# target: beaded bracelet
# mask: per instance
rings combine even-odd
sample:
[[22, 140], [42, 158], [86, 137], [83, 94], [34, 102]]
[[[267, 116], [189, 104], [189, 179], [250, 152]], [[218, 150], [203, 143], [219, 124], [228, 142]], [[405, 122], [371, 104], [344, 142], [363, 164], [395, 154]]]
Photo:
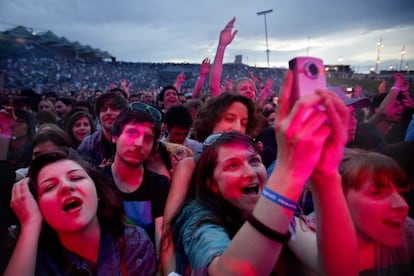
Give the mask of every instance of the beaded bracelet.
[[261, 222], [251, 213], [247, 216], [247, 220], [252, 227], [266, 237], [272, 240], [280, 243], [284, 243], [288, 242], [292, 234], [288, 231], [287, 233], [283, 234], [272, 229], [268, 227]]
[[296, 211], [297, 205], [297, 203], [296, 202], [285, 197], [265, 187], [262, 194], [263, 194], [264, 197], [281, 206], [292, 211]]

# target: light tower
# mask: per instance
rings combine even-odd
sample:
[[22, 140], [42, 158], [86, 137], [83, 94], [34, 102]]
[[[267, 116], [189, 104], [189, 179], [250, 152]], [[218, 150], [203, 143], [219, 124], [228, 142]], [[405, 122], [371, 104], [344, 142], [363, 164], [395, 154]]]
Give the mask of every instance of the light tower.
[[382, 39], [383, 41], [382, 36], [377, 44], [377, 58], [375, 68], [375, 72], [378, 73], [379, 73], [380, 57], [381, 50], [384, 46], [382, 41]]
[[268, 48], [268, 40], [267, 27], [266, 14], [273, 12], [273, 9], [268, 9], [270, 10], [260, 11], [262, 12], [257, 12], [257, 15], [262, 15], [264, 16], [265, 30], [266, 47], [267, 59], [267, 63], [268, 67], [270, 67], [269, 58], [269, 54], [270, 50]]
[[402, 47], [400, 60], [399, 71], [401, 71], [403, 69], [402, 66], [405, 54], [406, 54], [405, 47], [405, 45]]

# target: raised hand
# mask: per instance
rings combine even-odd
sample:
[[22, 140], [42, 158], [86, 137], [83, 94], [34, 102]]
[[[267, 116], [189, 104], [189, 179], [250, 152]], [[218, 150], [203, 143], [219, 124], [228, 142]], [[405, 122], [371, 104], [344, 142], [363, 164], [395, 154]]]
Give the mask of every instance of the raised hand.
[[204, 58], [200, 66], [200, 75], [201, 77], [205, 77], [209, 74], [211, 66], [210, 59], [208, 58]]
[[394, 83], [393, 82], [393, 87], [395, 87], [399, 89], [401, 89], [401, 88], [403, 84], [405, 79], [404, 75], [400, 73], [397, 73], [393, 75]]
[[324, 148], [324, 144], [331, 133], [331, 130], [327, 123], [328, 119], [327, 113], [319, 110], [318, 106], [323, 105], [325, 100], [319, 93], [301, 98], [292, 107], [290, 101], [293, 79], [293, 73], [289, 69], [282, 90], [278, 112], [275, 123], [275, 130], [278, 147], [278, 156], [277, 154], [278, 166], [282, 171], [285, 170], [291, 172], [291, 177], [294, 177], [297, 182], [303, 185], [313, 172], [321, 157]]
[[379, 93], [381, 94], [386, 93], [386, 88], [387, 82], [384, 80], [382, 80], [379, 85], [378, 90]]
[[12, 103], [11, 99], [8, 104], [5, 108], [0, 110], [0, 132], [1, 138], [8, 139], [11, 137], [12, 128], [17, 119], [14, 113], [13, 101]]
[[234, 16], [227, 24], [220, 34], [219, 43], [220, 46], [226, 46], [231, 43], [238, 32], [239, 31], [235, 30], [233, 31], [234, 24], [236, 19]]
[[178, 74], [176, 80], [176, 84], [181, 85], [185, 80], [185, 76], [184, 72], [182, 72]]
[[28, 184], [29, 178], [24, 178], [14, 184], [12, 191], [11, 203], [11, 207], [15, 213], [21, 223], [22, 227], [30, 225], [35, 225], [39, 226], [42, 222], [42, 216], [38, 205], [29, 189]]
[[330, 133], [323, 146], [321, 157], [315, 168], [315, 173], [328, 175], [332, 175], [338, 172], [338, 168], [347, 140], [348, 124], [350, 117], [350, 111], [333, 92], [317, 90], [317, 94], [321, 96], [324, 100], [323, 105], [325, 107], [325, 111], [329, 120], [327, 123], [330, 129]]
[[130, 89], [132, 85], [132, 82], [130, 82], [127, 86], [127, 81], [126, 79], [122, 79], [120, 83], [121, 85], [121, 89], [123, 89], [127, 94], [129, 98], [130, 93]]

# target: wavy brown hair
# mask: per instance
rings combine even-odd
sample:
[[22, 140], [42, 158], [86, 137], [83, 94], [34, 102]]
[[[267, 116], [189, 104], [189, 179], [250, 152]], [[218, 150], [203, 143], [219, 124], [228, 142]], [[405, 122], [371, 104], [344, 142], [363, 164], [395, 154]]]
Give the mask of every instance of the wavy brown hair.
[[239, 102], [246, 106], [248, 113], [248, 120], [246, 128], [246, 134], [252, 137], [256, 137], [258, 133], [262, 127], [262, 122], [260, 113], [258, 107], [254, 102], [247, 98], [239, 94], [231, 93], [228, 92], [220, 94], [220, 95], [209, 100], [200, 110], [194, 123], [194, 125], [197, 141], [203, 141], [210, 135], [211, 135], [215, 125], [219, 122], [221, 118], [223, 113], [227, 110], [230, 105], [236, 102]]

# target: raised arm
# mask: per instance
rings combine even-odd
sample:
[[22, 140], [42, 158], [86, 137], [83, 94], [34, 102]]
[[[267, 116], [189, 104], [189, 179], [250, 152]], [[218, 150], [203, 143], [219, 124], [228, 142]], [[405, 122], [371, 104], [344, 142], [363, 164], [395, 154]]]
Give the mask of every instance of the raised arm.
[[180, 92], [181, 92], [181, 87], [183, 83], [185, 80], [185, 76], [184, 72], [182, 72], [177, 75], [176, 80], [173, 86]]
[[211, 66], [209, 58], [204, 58], [200, 66], [200, 73], [194, 88], [193, 90], [192, 97], [193, 99], [197, 99], [200, 98], [201, 91], [206, 78], [210, 71], [210, 68]]
[[404, 77], [402, 74], [398, 73], [394, 75], [394, 82], [392, 87], [383, 100], [375, 113], [368, 121], [370, 123], [378, 127], [380, 124], [384, 122], [387, 116], [387, 114], [391, 114], [393, 113], [394, 105], [398, 104], [397, 101], [398, 101], [397, 97], [401, 90], [401, 88], [404, 82]]
[[42, 217], [39, 208], [28, 187], [28, 178], [25, 178], [14, 184], [12, 195], [11, 206], [19, 220], [21, 224], [21, 230], [14, 250], [11, 258], [4, 273], [5, 276], [24, 275], [35, 275], [36, 263], [38, 244], [42, 222]]
[[258, 105], [262, 108], [264, 107], [266, 103], [268, 98], [272, 91], [273, 81], [272, 79], [268, 78], [265, 83], [264, 87], [262, 88], [260, 88], [259, 97], [258, 95], [257, 101]]
[[355, 230], [353, 224], [344, 196], [341, 183], [341, 177], [338, 171], [339, 164], [342, 157], [347, 139], [347, 131], [348, 121], [350, 116], [349, 111], [339, 98], [333, 93], [326, 91], [320, 91], [320, 95], [324, 98], [325, 111], [329, 119], [330, 133], [325, 143], [321, 157], [311, 177], [311, 182], [312, 192], [315, 209], [317, 229], [316, 233], [317, 239], [310, 237], [314, 233], [309, 230], [305, 231], [303, 227], [297, 227], [298, 233], [298, 239], [290, 241], [289, 246], [302, 261], [319, 273], [323, 275], [358, 275], [358, 265], [357, 242]]
[[[293, 216], [295, 208], [307, 180], [312, 174], [316, 165], [320, 158], [323, 150], [323, 146], [330, 133], [327, 123], [327, 113], [318, 111], [316, 107], [323, 104], [323, 98], [318, 95], [313, 95], [299, 100], [291, 110], [289, 102], [292, 85], [292, 73], [288, 71], [281, 99], [281, 106], [277, 116], [275, 126], [278, 148], [278, 162], [274, 171], [267, 182], [264, 192], [253, 211], [253, 216], [257, 222], [274, 233], [270, 235], [265, 235], [263, 230], [253, 225], [250, 218], [240, 229], [222, 255], [214, 258], [209, 267], [210, 275], [231, 274], [237, 274], [241, 269], [250, 275], [269, 275], [278, 260], [283, 244], [283, 240], [276, 237], [285, 236], [288, 231], [288, 226]], [[278, 202], [275, 198], [283, 199]]]
[[218, 96], [221, 92], [220, 85], [221, 73], [222, 75], [223, 60], [226, 47], [232, 42], [238, 31], [233, 29], [234, 23], [236, 19], [234, 16], [227, 24], [224, 29], [220, 32], [219, 43], [217, 47], [216, 53], [210, 74], [210, 81], [209, 85], [211, 93], [211, 97]]
[[127, 94], [127, 99], [129, 99], [130, 95], [130, 90], [133, 83], [131, 81], [128, 85], [127, 83], [129, 82], [125, 79], [121, 79], [120, 85], [121, 89], [123, 89]]
[[13, 103], [10, 99], [8, 106], [3, 109], [0, 109], [0, 160], [7, 160], [7, 156], [12, 132], [12, 127], [16, 120], [16, 117], [14, 113]]
[[164, 220], [165, 224], [161, 240], [160, 249], [160, 270], [162, 270], [164, 275], [167, 275], [171, 272], [175, 272], [175, 255], [174, 253], [175, 249], [172, 236], [170, 221], [184, 201], [187, 191], [189, 188], [193, 171], [195, 166], [195, 162], [193, 157], [188, 157], [183, 159], [177, 164], [172, 177], [171, 185], [164, 211]]

